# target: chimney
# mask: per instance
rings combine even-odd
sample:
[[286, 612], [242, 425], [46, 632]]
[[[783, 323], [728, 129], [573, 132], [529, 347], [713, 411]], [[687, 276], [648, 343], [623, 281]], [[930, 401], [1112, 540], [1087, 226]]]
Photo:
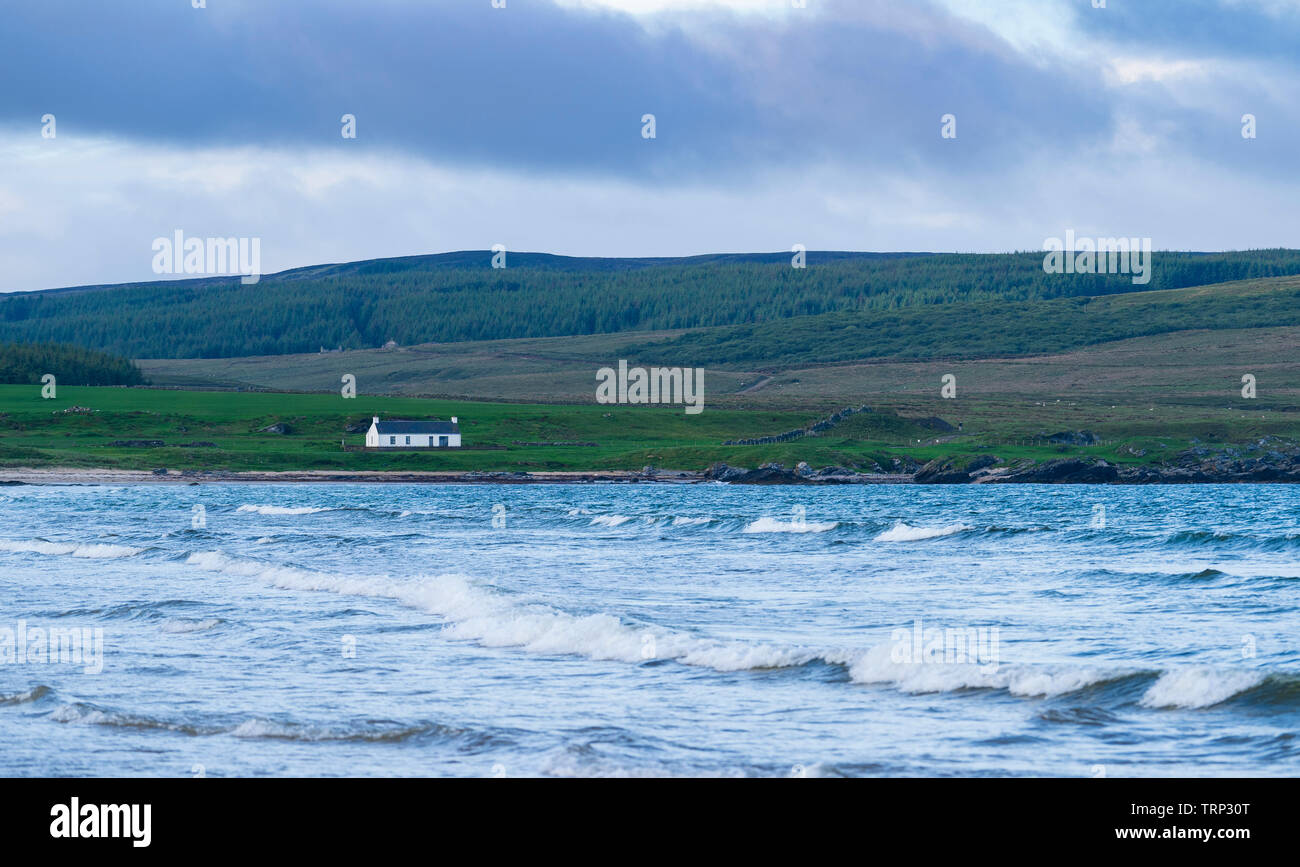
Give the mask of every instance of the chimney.
[[374, 415], [373, 420], [373, 424], [377, 424], [379, 421], [379, 417]]
[[452, 415], [451, 419], [451, 423], [454, 424], [458, 424], [458, 417]]

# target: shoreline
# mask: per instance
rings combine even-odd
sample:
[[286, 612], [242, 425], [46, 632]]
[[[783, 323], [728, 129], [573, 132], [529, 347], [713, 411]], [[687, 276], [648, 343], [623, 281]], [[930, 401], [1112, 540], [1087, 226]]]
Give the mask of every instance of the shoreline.
[[437, 472], [304, 470], [300, 471], [155, 471], [102, 468], [54, 468], [0, 468], [0, 486], [33, 485], [120, 484], [164, 484], [197, 485], [208, 483], [341, 483], [517, 484], [640, 482], [687, 484], [707, 481], [702, 473], [661, 471], [651, 475], [635, 471], [559, 471], [526, 473], [458, 471]]
[[1092, 465], [1066, 460], [1015, 472], [1004, 468], [970, 472], [936, 472], [929, 466], [915, 473], [877, 474], [844, 472], [811, 474], [769, 466], [749, 471], [722, 465], [703, 472], [653, 469], [648, 471], [430, 471], [426, 472], [309, 470], [293, 471], [220, 471], [174, 470], [160, 471], [62, 467], [38, 468], [0, 468], [0, 487], [58, 485], [149, 485], [256, 484], [278, 483], [299, 484], [650, 484], [686, 485], [710, 483], [750, 485], [927, 485], [1086, 484], [1133, 486], [1156, 484], [1286, 484], [1300, 481], [1291, 474], [1269, 477], [1190, 472], [1173, 469], [1121, 473], [1108, 464]]

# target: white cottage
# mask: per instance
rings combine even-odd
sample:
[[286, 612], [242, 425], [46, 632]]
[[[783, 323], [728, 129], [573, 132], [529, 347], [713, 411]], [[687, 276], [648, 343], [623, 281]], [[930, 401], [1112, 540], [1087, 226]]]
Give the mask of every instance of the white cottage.
[[374, 416], [372, 423], [366, 434], [366, 448], [456, 448], [461, 446], [458, 418], [453, 416], [450, 421], [425, 421], [395, 420], [383, 421]]

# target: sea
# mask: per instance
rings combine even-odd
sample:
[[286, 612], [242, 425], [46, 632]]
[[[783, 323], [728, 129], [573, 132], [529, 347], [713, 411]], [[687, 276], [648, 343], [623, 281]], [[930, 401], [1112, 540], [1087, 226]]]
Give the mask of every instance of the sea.
[[431, 485], [425, 484], [22, 485], [0, 489], [0, 776], [831, 777], [1031, 777], [1296, 776], [1300, 767], [1300, 487], [1282, 485], [1124, 486], [736, 486], [721, 484]]

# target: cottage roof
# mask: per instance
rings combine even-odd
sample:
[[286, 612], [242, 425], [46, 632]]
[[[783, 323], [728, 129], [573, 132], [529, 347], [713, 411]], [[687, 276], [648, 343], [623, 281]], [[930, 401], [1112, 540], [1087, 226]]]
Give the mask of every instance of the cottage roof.
[[459, 427], [457, 423], [448, 421], [392, 420], [374, 422], [378, 435], [433, 434], [459, 434]]

